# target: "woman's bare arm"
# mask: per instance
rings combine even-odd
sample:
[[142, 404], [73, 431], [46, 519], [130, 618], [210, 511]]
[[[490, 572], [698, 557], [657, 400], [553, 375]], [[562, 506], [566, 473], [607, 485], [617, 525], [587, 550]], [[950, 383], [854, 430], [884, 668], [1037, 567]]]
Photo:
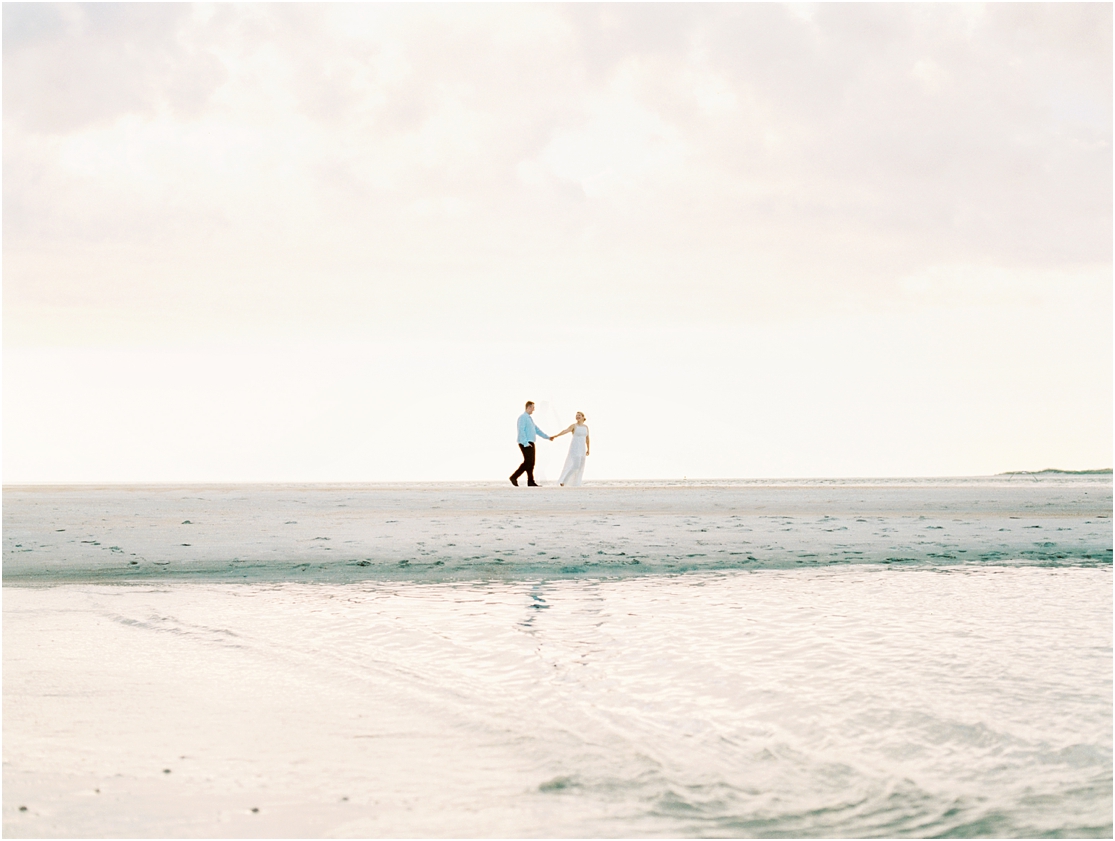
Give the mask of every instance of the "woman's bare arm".
[[568, 427], [555, 435], [552, 439], [571, 432], [574, 428], [575, 424]]
[[590, 453], [590, 435], [586, 435], [586, 455], [587, 457]]

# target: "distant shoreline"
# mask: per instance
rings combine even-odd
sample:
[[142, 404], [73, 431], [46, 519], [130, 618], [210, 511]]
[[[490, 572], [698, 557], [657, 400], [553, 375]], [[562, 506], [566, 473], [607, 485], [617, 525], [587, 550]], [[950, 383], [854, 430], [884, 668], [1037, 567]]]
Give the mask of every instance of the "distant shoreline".
[[1010, 471], [998, 474], [1003, 476], [1016, 475], [1045, 475], [1049, 474], [1058, 475], [1112, 475], [1112, 468], [1100, 469], [1076, 470], [1068, 470], [1047, 468], [1042, 470], [1034, 471]]

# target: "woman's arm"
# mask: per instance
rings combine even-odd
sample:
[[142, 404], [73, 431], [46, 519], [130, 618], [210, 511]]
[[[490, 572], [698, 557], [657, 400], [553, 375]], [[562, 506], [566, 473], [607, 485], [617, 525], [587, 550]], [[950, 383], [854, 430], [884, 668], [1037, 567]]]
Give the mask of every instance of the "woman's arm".
[[553, 438], [559, 437], [562, 435], [569, 433], [573, 430], [574, 426], [575, 425], [571, 425], [555, 435]]
[[590, 435], [586, 435], [586, 455], [587, 457], [590, 453]]

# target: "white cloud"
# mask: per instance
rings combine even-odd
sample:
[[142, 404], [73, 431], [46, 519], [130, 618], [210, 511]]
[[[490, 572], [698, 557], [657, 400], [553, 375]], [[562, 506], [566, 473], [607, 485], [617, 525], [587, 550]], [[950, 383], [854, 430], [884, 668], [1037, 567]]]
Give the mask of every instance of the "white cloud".
[[664, 170], [677, 170], [684, 162], [686, 151], [679, 131], [636, 103], [616, 95], [599, 98], [588, 106], [592, 117], [582, 126], [554, 136], [538, 159], [553, 175], [578, 183], [589, 198], [605, 195], [617, 188], [638, 188]]
[[935, 62], [931, 59], [920, 59], [914, 63], [911, 74], [921, 85], [924, 92], [931, 95], [939, 94], [942, 87], [948, 79], [948, 74]]

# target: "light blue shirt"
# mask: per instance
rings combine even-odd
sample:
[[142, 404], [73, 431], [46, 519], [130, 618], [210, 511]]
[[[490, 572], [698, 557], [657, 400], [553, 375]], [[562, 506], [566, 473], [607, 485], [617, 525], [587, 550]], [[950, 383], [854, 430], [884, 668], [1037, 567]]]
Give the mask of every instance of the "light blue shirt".
[[519, 416], [517, 425], [518, 437], [518, 443], [523, 446], [532, 445], [535, 441], [537, 435], [547, 439], [550, 437], [535, 425], [530, 414], [525, 412]]

